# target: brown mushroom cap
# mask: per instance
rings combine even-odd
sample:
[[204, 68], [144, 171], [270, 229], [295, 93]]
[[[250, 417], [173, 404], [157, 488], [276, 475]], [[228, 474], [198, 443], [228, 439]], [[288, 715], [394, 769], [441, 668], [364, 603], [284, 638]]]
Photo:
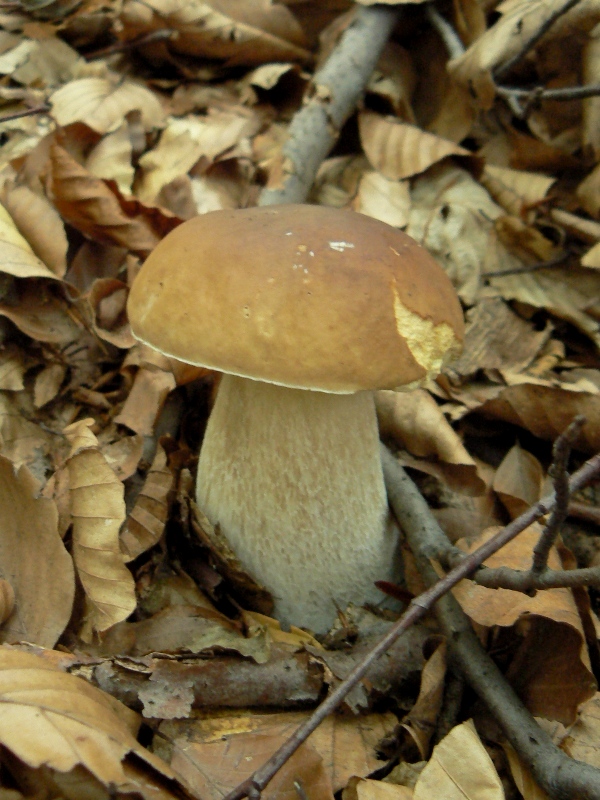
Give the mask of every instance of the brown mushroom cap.
[[134, 336], [166, 354], [190, 363], [249, 378], [292, 387], [342, 393], [368, 389], [401, 387], [439, 371], [448, 354], [456, 353], [462, 342], [464, 330], [462, 310], [450, 281], [436, 261], [409, 236], [386, 224], [356, 212], [308, 205], [283, 205], [207, 213], [185, 222], [160, 242], [142, 267], [129, 296], [128, 311]]

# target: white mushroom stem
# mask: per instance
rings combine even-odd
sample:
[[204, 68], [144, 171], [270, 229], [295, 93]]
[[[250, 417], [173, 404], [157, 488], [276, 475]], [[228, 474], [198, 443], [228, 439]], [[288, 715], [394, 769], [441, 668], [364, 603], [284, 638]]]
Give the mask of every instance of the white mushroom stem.
[[378, 430], [373, 399], [371, 392], [341, 395], [287, 388], [225, 374], [222, 380], [200, 452], [196, 501], [213, 524], [218, 523], [247, 572], [271, 591], [275, 600], [274, 614], [284, 625], [295, 624], [321, 632], [327, 630], [335, 618], [336, 604], [342, 608], [348, 603], [380, 602], [382, 595], [373, 585], [375, 580], [393, 580], [397, 575], [397, 530], [390, 520], [380, 458]]

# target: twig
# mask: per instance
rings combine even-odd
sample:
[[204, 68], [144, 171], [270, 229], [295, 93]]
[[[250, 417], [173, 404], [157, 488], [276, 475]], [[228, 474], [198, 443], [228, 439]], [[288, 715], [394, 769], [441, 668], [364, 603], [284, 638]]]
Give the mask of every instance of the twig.
[[493, 589], [503, 588], [526, 593], [555, 588], [574, 588], [580, 586], [600, 588], [600, 567], [593, 567], [569, 570], [555, 570], [546, 568], [542, 573], [536, 574], [529, 570], [525, 571], [504, 567], [480, 569], [473, 577], [473, 581], [478, 585]]
[[303, 107], [293, 117], [280, 157], [277, 184], [263, 189], [259, 198], [259, 206], [305, 201], [313, 184], [318, 168], [337, 140], [342, 126], [356, 107], [386, 42], [400, 15], [399, 7], [375, 6], [358, 8], [356, 15], [323, 67], [316, 72], [308, 87]]
[[582, 86], [565, 87], [558, 89], [546, 89], [542, 87], [536, 87], [532, 89], [524, 89], [499, 85], [496, 86], [496, 91], [498, 95], [504, 98], [514, 97], [515, 99], [525, 101], [526, 106], [536, 103], [540, 100], [568, 101], [593, 97], [600, 95], [600, 84], [589, 84]]
[[[441, 596], [434, 609], [439, 624], [448, 639], [451, 657], [467, 681], [488, 707], [507, 737], [542, 789], [557, 800], [565, 800], [576, 797], [587, 800], [600, 800], [600, 771], [585, 763], [570, 758], [554, 744], [546, 732], [540, 728], [506, 680], [500, 670], [484, 650], [467, 617], [451, 594]], [[426, 595], [455, 574], [455, 569], [440, 581], [428, 558], [423, 551], [423, 531], [427, 529], [427, 539], [446, 538], [417, 489], [388, 452], [383, 459], [386, 484], [391, 506], [401, 523], [421, 576], [431, 588]], [[600, 470], [600, 454], [589, 460], [570, 480], [570, 489], [574, 490]], [[539, 503], [500, 532], [499, 537], [506, 541], [529, 523], [527, 519], [540, 510]], [[477, 553], [477, 560], [481, 559], [482, 551], [494, 540], [489, 540]], [[554, 502], [554, 497], [540, 501], [545, 507]]]
[[561, 265], [569, 258], [570, 254], [568, 252], [544, 262], [540, 262], [527, 266], [497, 271], [485, 272], [480, 274], [480, 278], [500, 277], [508, 275], [521, 274], [551, 268]]
[[0, 124], [5, 122], [38, 114], [43, 114], [48, 113], [52, 108], [48, 105], [46, 103], [24, 110], [0, 116]]
[[568, 515], [579, 519], [588, 521], [600, 526], [600, 508], [584, 503], [573, 501], [569, 503]]
[[[552, 495], [540, 501], [462, 561], [444, 577], [438, 580], [424, 593], [412, 601], [408, 609], [380, 641], [311, 715], [263, 766], [226, 796], [225, 800], [241, 800], [245, 797], [258, 796], [282, 766], [317, 727], [342, 701], [376, 661], [396, 640], [406, 630], [425, 615], [429, 609], [453, 587], [536, 519], [550, 512], [555, 501]], [[446, 539], [417, 488], [400, 467], [387, 449], [382, 446], [382, 459], [390, 503], [404, 531], [414, 531], [422, 547], [429, 543], [434, 550], [440, 549], [435, 540]], [[600, 455], [596, 455], [572, 476], [569, 484], [572, 492], [579, 490], [600, 470]], [[475, 672], [475, 689], [484, 680], [490, 663], [496, 669], [487, 655], [481, 650], [485, 660], [481, 675]], [[523, 710], [531, 724], [527, 730], [542, 733], [533, 719]], [[507, 691], [516, 703], [521, 703], [506, 683]], [[467, 621], [471, 636], [479, 643]], [[511, 739], [519, 753], [520, 747]], [[572, 761], [562, 753], [567, 762]], [[588, 796], [600, 798], [600, 794]], [[588, 768], [596, 775], [596, 770]]]
[[560, 527], [567, 516], [570, 497], [568, 474], [568, 462], [573, 444], [580, 432], [585, 422], [585, 418], [579, 414], [570, 424], [567, 428], [557, 439], [553, 448], [553, 460], [548, 474], [553, 478], [553, 482], [556, 501], [553, 511], [534, 549], [531, 569], [532, 575], [540, 576], [546, 568], [550, 551], [560, 531]]
[[496, 82], [501, 82], [510, 72], [526, 55], [537, 43], [559, 18], [580, 2], [580, 0], [566, 0], [566, 2], [552, 13], [529, 39], [525, 41], [519, 52], [514, 55], [511, 59], [495, 68], [493, 72], [493, 77]]
[[465, 47], [458, 34], [451, 25], [440, 13], [432, 2], [428, 2], [425, 8], [426, 14], [429, 21], [435, 29], [444, 43], [450, 59], [458, 58], [463, 55], [465, 51]]
[[91, 61], [100, 58], [134, 49], [148, 44], [171, 39], [177, 36], [178, 32], [172, 29], [163, 28], [158, 30], [152, 31], [136, 39], [132, 40], [117, 42], [104, 48], [89, 53], [84, 56], [87, 61]]

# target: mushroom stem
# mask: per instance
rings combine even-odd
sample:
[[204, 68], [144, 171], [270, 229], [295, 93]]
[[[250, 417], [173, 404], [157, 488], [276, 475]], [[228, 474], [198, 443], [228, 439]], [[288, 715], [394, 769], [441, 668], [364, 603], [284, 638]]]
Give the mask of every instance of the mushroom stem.
[[343, 608], [348, 603], [380, 602], [381, 595], [373, 584], [375, 580], [393, 580], [398, 577], [397, 530], [390, 519], [380, 458], [378, 430], [372, 393], [339, 394], [293, 389], [224, 374], [200, 452], [197, 486], [197, 502], [213, 524], [218, 523], [246, 570], [275, 596], [275, 615], [284, 625], [295, 624], [321, 632], [327, 630], [335, 618], [336, 604]]

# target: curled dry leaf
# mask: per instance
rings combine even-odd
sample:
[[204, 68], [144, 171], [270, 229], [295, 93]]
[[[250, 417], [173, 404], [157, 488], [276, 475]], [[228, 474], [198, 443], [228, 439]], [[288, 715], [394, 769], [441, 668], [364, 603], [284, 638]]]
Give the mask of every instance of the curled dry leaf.
[[65, 364], [58, 362], [47, 364], [36, 376], [34, 383], [34, 407], [41, 408], [56, 397], [65, 378], [67, 369]]
[[153, 203], [162, 188], [175, 179], [187, 173], [202, 158], [206, 160], [206, 166], [235, 145], [244, 137], [256, 133], [260, 124], [258, 118], [241, 109], [239, 113], [229, 111], [213, 112], [204, 117], [192, 116], [171, 120], [163, 132], [157, 147], [141, 156], [139, 163], [142, 170], [141, 180], [136, 184], [136, 195], [144, 202]]
[[[411, 460], [410, 466], [429, 472], [429, 466], [436, 467], [436, 471], [444, 477], [453, 489], [470, 494], [482, 494], [485, 489], [485, 483], [478, 474], [477, 466], [464, 447], [460, 439], [445, 418], [441, 410], [429, 393], [424, 390], [416, 390], [412, 392], [398, 392], [382, 390], [374, 393], [380, 430], [385, 435], [391, 436], [402, 444], [412, 455], [417, 456], [419, 460]], [[427, 459], [434, 463], [428, 466]]]
[[132, 613], [136, 606], [135, 589], [132, 575], [124, 565], [119, 543], [119, 529], [125, 518], [124, 486], [108, 465], [105, 458], [99, 450], [97, 440], [90, 428], [94, 421], [89, 419], [69, 425], [64, 432], [71, 445], [71, 452], [68, 462], [73, 530], [73, 559], [86, 596], [88, 612], [83, 635], [89, 638], [92, 631], [100, 632], [125, 619]]
[[489, 418], [500, 419], [528, 430], [536, 436], [552, 442], [563, 432], [576, 416], [581, 414], [586, 418], [586, 422], [575, 444], [576, 448], [593, 454], [600, 450], [600, 397], [597, 390], [591, 391], [581, 391], [565, 383], [560, 387], [553, 386], [547, 382], [536, 382], [532, 381], [503, 387], [492, 399], [476, 404], [480, 413]]
[[99, 278], [93, 282], [92, 286], [84, 295], [77, 299], [75, 304], [89, 328], [101, 339], [117, 347], [124, 349], [132, 347], [136, 341], [131, 333], [125, 310], [128, 290], [126, 284], [114, 278]]
[[399, 784], [370, 779], [368, 778], [360, 779], [353, 777], [350, 780], [342, 795], [344, 800], [413, 800], [413, 790], [406, 785]]
[[5, 391], [21, 391], [24, 387], [24, 376], [29, 364], [22, 351], [17, 345], [5, 345], [0, 355], [0, 390]]
[[68, 303], [59, 293], [52, 290], [56, 284], [48, 284], [43, 281], [20, 281], [14, 287], [10, 301], [0, 301], [0, 315], [8, 318], [25, 334], [35, 340], [64, 346], [78, 340], [81, 336], [82, 328], [75, 320]]
[[417, 701], [402, 722], [402, 727], [413, 739], [422, 760], [428, 759], [431, 738], [435, 730], [437, 719], [442, 706], [447, 665], [446, 654], [447, 648], [445, 642], [440, 642], [426, 662], [421, 673], [421, 683]]
[[48, 466], [46, 457], [54, 445], [53, 436], [46, 430], [24, 417], [17, 398], [7, 392], [1, 392], [0, 397], [0, 452], [13, 463], [14, 467], [18, 468], [24, 464], [28, 465], [40, 480], [44, 479]]
[[[592, 695], [596, 687], [589, 663], [581, 621], [575, 601], [569, 589], [559, 588], [540, 591], [534, 597], [508, 589], [489, 589], [464, 580], [452, 591], [466, 613], [474, 622], [488, 628], [517, 626], [525, 641], [508, 671], [512, 684], [533, 714], [569, 723], [575, 719], [577, 706]], [[532, 553], [542, 529], [535, 523], [485, 562], [486, 566], [528, 570], [531, 564]], [[496, 529], [490, 529], [469, 544], [468, 551], [475, 549], [494, 534]], [[561, 570], [562, 566], [559, 556], [553, 548], [548, 561], [549, 568]]]
[[170, 505], [169, 498], [174, 486], [174, 473], [167, 465], [167, 454], [159, 442], [154, 460], [147, 474], [142, 488], [133, 507], [121, 531], [121, 543], [122, 549], [128, 560], [132, 560], [156, 544], [163, 535]]
[[408, 213], [411, 204], [409, 187], [408, 182], [402, 181], [389, 180], [380, 173], [373, 171], [366, 171], [360, 180], [358, 191], [352, 203], [352, 208], [356, 211], [375, 218], [395, 227], [404, 228], [408, 221]]
[[121, 194], [130, 194], [135, 171], [132, 162], [132, 148], [128, 123], [123, 123], [114, 131], [104, 136], [90, 152], [85, 162], [86, 169], [96, 177], [115, 181]]
[[28, 186], [12, 186], [8, 183], [3, 186], [2, 202], [21, 233], [35, 254], [51, 271], [56, 277], [63, 278], [66, 271], [66, 262], [68, 243], [64, 225], [57, 211], [46, 197], [33, 191]]
[[160, 126], [164, 119], [164, 112], [157, 95], [142, 84], [127, 79], [121, 80], [116, 84], [108, 78], [96, 77], [85, 77], [67, 83], [51, 95], [50, 100], [52, 115], [59, 125], [63, 127], [75, 122], [82, 122], [99, 133], [107, 133], [119, 127], [127, 114], [134, 110], [140, 112], [142, 124], [146, 130]]
[[[302, 30], [292, 13], [285, 6], [261, 0], [248, 2], [224, 3], [214, 0], [210, 3], [197, 0], [152, 0], [143, 4], [130, 0], [124, 3], [120, 18], [122, 25], [120, 34], [124, 40], [136, 39], [157, 30], [172, 30], [175, 35], [168, 41], [168, 47], [172, 52], [199, 58], [224, 59], [228, 65], [255, 65], [272, 62], [311, 62], [312, 55], [304, 48], [305, 41]], [[145, 52], [165, 52], [146, 47]]]
[[57, 277], [35, 254], [31, 246], [18, 230], [17, 226], [5, 207], [0, 204], [0, 261], [1, 271], [19, 278], [53, 278]]
[[[144, 749], [133, 736], [138, 726], [137, 716], [118, 701], [79, 678], [60, 671], [47, 660], [28, 653], [2, 648], [0, 654], [0, 740], [3, 746], [25, 765], [36, 770], [44, 767], [56, 773], [56, 779], [60, 781], [60, 773], [68, 773], [82, 766], [86, 771], [78, 777], [82, 783], [86, 783], [86, 774], [90, 774], [109, 791], [141, 792], [144, 797], [170, 795], [157, 793], [166, 783], [175, 788], [174, 772], [162, 760]], [[44, 778], [39, 774], [36, 785]], [[133, 764], [124, 760], [133, 758]]]
[[513, 519], [535, 504], [541, 497], [544, 474], [541, 464], [536, 457], [516, 444], [509, 450], [496, 471], [492, 486]]
[[435, 797], [442, 797], [446, 800], [458, 800], [482, 798], [489, 800], [504, 800], [505, 796], [502, 782], [488, 753], [478, 735], [472, 719], [450, 730], [449, 734], [434, 748], [432, 756], [420, 775], [414, 788], [413, 800], [430, 800]]
[[545, 198], [549, 190], [556, 181], [555, 178], [524, 170], [518, 170], [486, 164], [481, 177], [481, 183], [487, 188], [494, 200], [510, 214], [518, 217], [525, 213], [529, 206], [533, 206]]
[[372, 166], [390, 180], [399, 180], [411, 177], [423, 172], [431, 166], [449, 156], [462, 156], [473, 157], [470, 152], [454, 143], [422, 130], [416, 126], [401, 122], [391, 117], [384, 117], [369, 111], [362, 111], [359, 116], [359, 127], [361, 142], [367, 157]]
[[75, 590], [73, 563], [58, 533], [58, 514], [54, 501], [38, 496], [39, 485], [25, 465], [15, 472], [13, 465], [7, 458], [0, 457], [0, 514], [2, 518], [2, 536], [0, 540], [0, 558], [2, 576], [14, 590], [16, 604], [13, 612], [0, 630], [0, 642], [27, 641], [52, 648], [67, 625], [71, 614]]
[[551, 337], [551, 326], [547, 325], [543, 331], [538, 331], [532, 323], [521, 318], [499, 296], [482, 299], [467, 312], [467, 329], [462, 353], [447, 366], [444, 372], [453, 382], [460, 383], [464, 377], [472, 376], [480, 369], [509, 371], [513, 373], [520, 373], [531, 364]]
[[119, 193], [117, 187], [93, 176], [83, 167], [60, 145], [53, 143], [50, 149], [47, 186], [56, 207], [64, 219], [87, 236], [102, 243], [118, 245], [136, 252], [148, 253], [163, 236], [178, 224], [179, 220], [155, 209], [147, 208], [137, 201], [127, 200]]
[[411, 196], [412, 203], [406, 232], [426, 247], [441, 263], [449, 275], [461, 299], [468, 305], [473, 305], [479, 294], [480, 274], [485, 268], [486, 259], [490, 249], [494, 220], [503, 214], [502, 210], [491, 198], [488, 193], [468, 172], [448, 162], [433, 167], [414, 181]]
[[141, 366], [136, 373], [132, 388], [119, 415], [115, 418], [115, 422], [126, 426], [137, 433], [147, 436], [152, 434], [159, 414], [169, 393], [174, 389], [176, 384], [174, 375], [170, 369], [166, 370], [153, 366]]

